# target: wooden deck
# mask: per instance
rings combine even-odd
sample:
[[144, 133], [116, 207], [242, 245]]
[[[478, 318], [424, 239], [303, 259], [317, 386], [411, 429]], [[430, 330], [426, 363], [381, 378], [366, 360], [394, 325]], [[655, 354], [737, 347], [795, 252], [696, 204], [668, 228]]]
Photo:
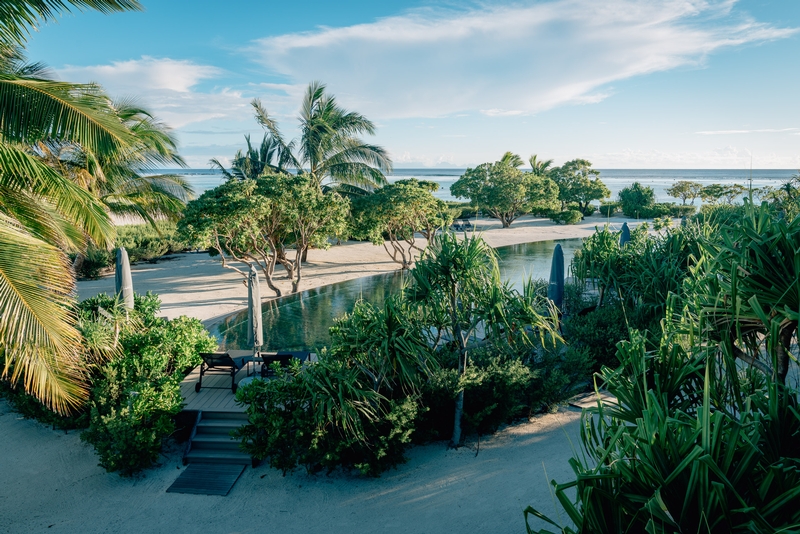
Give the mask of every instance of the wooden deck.
[[[195, 385], [199, 379], [199, 365], [185, 377], [181, 384], [181, 393], [185, 404], [183, 411], [190, 411], [232, 412], [241, 413], [245, 412], [245, 407], [235, 404], [235, 396], [231, 390], [231, 381], [229, 375], [215, 374], [206, 374], [203, 379], [203, 386], [200, 392], [195, 392]], [[242, 370], [238, 372], [235, 378], [236, 384], [249, 373], [258, 372], [261, 364], [255, 363], [250, 363]], [[229, 351], [232, 356], [252, 355], [252, 351]]]
[[[227, 412], [242, 413], [246, 411], [244, 407], [236, 404], [234, 395], [231, 390], [231, 380], [229, 375], [215, 374], [206, 374], [203, 379], [203, 386], [199, 392], [195, 392], [195, 386], [199, 379], [199, 365], [185, 377], [181, 384], [181, 394], [184, 400], [184, 411]], [[256, 376], [260, 371], [261, 364], [259, 360], [249, 364], [242, 370], [237, 373], [235, 380], [237, 384], [249, 374]], [[240, 351], [232, 350], [228, 353], [235, 357], [252, 354], [252, 351]], [[310, 361], [316, 361], [316, 354], [310, 354]]]
[[[245, 412], [245, 407], [235, 404], [235, 396], [230, 389], [231, 381], [229, 375], [205, 375], [203, 379], [203, 386], [200, 392], [195, 392], [195, 385], [199, 379], [199, 366], [183, 379], [181, 386], [181, 392], [185, 405], [183, 411], [194, 411]], [[239, 372], [236, 376], [237, 383], [247, 375], [246, 369]]]

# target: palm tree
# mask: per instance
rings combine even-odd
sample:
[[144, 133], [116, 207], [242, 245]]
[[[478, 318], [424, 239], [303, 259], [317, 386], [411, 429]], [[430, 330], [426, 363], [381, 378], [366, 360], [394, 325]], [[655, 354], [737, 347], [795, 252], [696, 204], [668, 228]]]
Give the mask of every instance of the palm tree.
[[155, 227], [158, 219], [178, 220], [186, 203], [193, 197], [193, 189], [182, 176], [171, 174], [150, 174], [160, 166], [169, 165], [186, 166], [184, 159], [177, 154], [176, 140], [168, 127], [153, 117], [150, 112], [131, 101], [127, 100], [113, 103], [112, 108], [122, 122], [134, 136], [134, 142], [123, 150], [96, 155], [74, 142], [55, 139], [40, 141], [32, 148], [32, 152], [42, 158], [59, 173], [70, 178], [97, 197], [111, 214], [145, 220]]
[[218, 168], [228, 180], [235, 179], [241, 180], [246, 179], [255, 179], [267, 172], [281, 173], [294, 163], [294, 158], [291, 154], [292, 145], [288, 148], [280, 140], [275, 138], [271, 133], [266, 132], [258, 148], [253, 147], [249, 135], [244, 135], [247, 146], [246, 151], [239, 150], [234, 157], [229, 172], [217, 158], [212, 158], [209, 162], [212, 168]]
[[77, 143], [93, 154], [112, 154], [127, 150], [135, 144], [134, 136], [114, 112], [110, 99], [95, 84], [79, 85], [36, 78], [40, 65], [25, 65], [20, 50], [32, 28], [74, 8], [107, 12], [141, 8], [135, 0], [13, 0], [0, 5], [0, 356], [3, 360], [2, 376], [14, 383], [21, 383], [26, 390], [57, 411], [65, 412], [85, 399], [84, 372], [80, 367], [81, 341], [71, 309], [75, 281], [65, 252], [84, 248], [88, 238], [102, 247], [108, 245], [114, 237], [114, 228], [102, 204], [88, 191], [48, 166], [42, 159], [30, 153], [30, 147], [47, 140], [56, 139]]
[[529, 162], [531, 166], [532, 170], [532, 174], [536, 176], [548, 176], [552, 167], [554, 161], [553, 159], [545, 160], [539, 160], [537, 155], [535, 154], [529, 158]]
[[285, 143], [275, 122], [257, 99], [252, 104], [256, 111], [256, 120], [269, 131], [285, 152], [292, 165], [299, 170], [310, 173], [320, 188], [326, 182], [334, 186], [345, 185], [370, 189], [386, 183], [385, 173], [391, 172], [392, 163], [386, 151], [380, 146], [364, 143], [358, 136], [364, 133], [374, 135], [375, 125], [361, 114], [347, 111], [339, 106], [333, 96], [326, 94], [326, 85], [313, 81], [308, 87], [302, 104], [299, 118], [301, 134], [299, 142], [299, 159], [291, 155], [295, 147], [295, 142]]
[[499, 163], [503, 164], [508, 165], [514, 168], [517, 168], [523, 165], [524, 163], [520, 156], [509, 151], [507, 151], [502, 157], [499, 162]]

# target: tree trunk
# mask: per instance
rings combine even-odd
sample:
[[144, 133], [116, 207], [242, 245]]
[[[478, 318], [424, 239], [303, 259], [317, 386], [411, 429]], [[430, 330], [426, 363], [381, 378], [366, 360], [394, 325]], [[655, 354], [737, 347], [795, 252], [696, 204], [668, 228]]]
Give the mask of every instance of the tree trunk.
[[461, 421], [463, 414], [464, 393], [463, 388], [458, 394], [455, 401], [454, 427], [450, 443], [448, 445], [449, 448], [458, 448], [461, 443]]
[[277, 297], [281, 297], [282, 293], [278, 287], [274, 283], [273, 278], [274, 266], [274, 262], [262, 270], [268, 287], [273, 291], [274, 291]]
[[776, 348], [776, 363], [775, 370], [777, 379], [781, 384], [785, 384], [786, 377], [789, 369], [789, 355], [791, 344], [791, 342], [796, 326], [793, 322], [780, 330], [779, 339]]
[[298, 251], [298, 257], [295, 263], [295, 273], [293, 273], [292, 284], [292, 293], [297, 293], [302, 277], [302, 267], [303, 259], [306, 255], [308, 248], [307, 246], [303, 247], [302, 251]]
[[[451, 294], [451, 304], [452, 314], [451, 318], [453, 325], [453, 334], [459, 344], [459, 366], [458, 372], [459, 383], [465, 372], [467, 355], [466, 342], [456, 310], [458, 309], [457, 289], [454, 288]], [[449, 445], [450, 448], [456, 448], [460, 447], [462, 439], [462, 434], [461, 423], [463, 416], [464, 390], [460, 389], [455, 401], [453, 433]]]

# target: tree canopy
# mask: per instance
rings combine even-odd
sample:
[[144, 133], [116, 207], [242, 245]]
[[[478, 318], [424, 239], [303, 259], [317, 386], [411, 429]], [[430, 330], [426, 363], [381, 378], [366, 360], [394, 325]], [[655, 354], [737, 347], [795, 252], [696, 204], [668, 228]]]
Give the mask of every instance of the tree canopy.
[[558, 198], [561, 202], [564, 210], [569, 203], [577, 203], [581, 211], [586, 213], [590, 202], [594, 200], [602, 200], [610, 196], [611, 192], [608, 188], [599, 178], [600, 172], [592, 168], [589, 161], [581, 159], [574, 159], [551, 171], [550, 176], [559, 188]]
[[280, 297], [281, 292], [274, 282], [273, 276], [276, 265], [284, 266], [292, 282], [292, 292], [298, 291], [302, 276], [303, 253], [311, 246], [318, 248], [329, 248], [328, 237], [344, 234], [349, 202], [336, 193], [324, 194], [308, 175], [264, 174], [255, 179], [231, 180], [205, 193], [198, 199], [189, 203], [184, 217], [179, 223], [179, 230], [189, 241], [200, 247], [207, 247], [219, 253], [224, 266], [235, 270], [244, 276], [248, 274], [227, 262], [231, 259], [256, 266], [262, 271], [269, 287]]
[[334, 96], [327, 93], [325, 85], [319, 82], [311, 82], [307, 88], [298, 118], [301, 134], [299, 140], [285, 141], [276, 122], [256, 98], [252, 103], [256, 113], [256, 120], [267, 130], [280, 153], [284, 158], [284, 164], [310, 174], [318, 187], [346, 185], [370, 189], [386, 183], [385, 173], [392, 170], [392, 162], [384, 148], [364, 142], [358, 137], [363, 134], [375, 135], [375, 125], [361, 114], [345, 110], [339, 105]]
[[432, 195], [432, 188], [439, 186], [434, 182], [412, 180], [400, 180], [376, 190], [373, 194], [356, 198], [353, 203], [353, 233], [356, 238], [367, 239], [377, 245], [383, 245], [394, 261], [400, 264], [403, 269], [410, 268], [414, 260], [414, 251], [418, 252], [422, 250], [417, 244], [416, 234], [419, 233], [430, 240], [437, 230], [449, 226], [453, 221], [445, 203]]
[[469, 198], [472, 205], [484, 209], [501, 221], [503, 227], [506, 228], [521, 215], [532, 210], [544, 210], [554, 207], [558, 192], [552, 181], [548, 178], [524, 172], [502, 161], [494, 163], [486, 163], [467, 170], [451, 187], [451, 193], [458, 198]]
[[673, 185], [666, 189], [667, 194], [672, 197], [681, 199], [683, 205], [685, 205], [687, 200], [691, 200], [691, 204], [694, 204], [695, 199], [701, 196], [703, 187], [700, 183], [697, 182], [681, 180], [674, 183]]

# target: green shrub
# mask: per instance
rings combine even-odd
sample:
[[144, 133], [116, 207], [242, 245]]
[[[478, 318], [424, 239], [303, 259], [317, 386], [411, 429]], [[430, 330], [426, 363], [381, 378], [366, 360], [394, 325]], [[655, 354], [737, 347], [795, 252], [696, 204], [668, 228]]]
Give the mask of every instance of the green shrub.
[[566, 210], [573, 210], [581, 212], [581, 214], [585, 216], [589, 216], [593, 214], [597, 210], [597, 206], [593, 204], [587, 204], [586, 207], [581, 207], [580, 203], [575, 202], [571, 203], [567, 203]]
[[693, 205], [680, 205], [674, 204], [670, 207], [670, 211], [669, 215], [676, 218], [684, 217], [688, 217], [695, 214], [697, 208]]
[[572, 315], [564, 318], [563, 329], [565, 338], [570, 345], [578, 349], [585, 349], [594, 362], [594, 371], [598, 370], [603, 366], [616, 367], [617, 342], [629, 339], [627, 322], [627, 318], [620, 302], [614, 299], [597, 310], [588, 313], [582, 316]]
[[[405, 461], [404, 453], [410, 443], [418, 410], [416, 399], [411, 396], [396, 401], [370, 396], [377, 409], [369, 415], [359, 411], [349, 427], [345, 419], [336, 416], [337, 410], [352, 408], [359, 402], [358, 386], [349, 381], [352, 372], [341, 373], [342, 368], [322, 362], [304, 369], [296, 363], [288, 371], [269, 381], [257, 380], [237, 390], [237, 401], [247, 406], [249, 422], [235, 431], [234, 436], [242, 440], [241, 448], [255, 458], [269, 461], [269, 465], [286, 473], [302, 465], [310, 474], [326, 468], [330, 472], [337, 468], [356, 469], [365, 475], [376, 476], [387, 469]], [[321, 407], [332, 399], [320, 400], [320, 381], [342, 393], [335, 401], [339, 402], [331, 412]]]
[[651, 187], [641, 185], [639, 182], [635, 182], [630, 186], [622, 189], [619, 194], [619, 200], [621, 208], [624, 214], [629, 217], [642, 218], [650, 218], [639, 213], [645, 208], [655, 205], [655, 194]]
[[583, 219], [583, 215], [580, 211], [576, 210], [566, 210], [568, 211], [557, 212], [553, 212], [550, 216], [551, 220], [559, 224], [576, 224]]
[[[97, 279], [102, 275], [104, 270], [113, 265], [114, 261], [114, 252], [98, 248], [90, 244], [82, 261], [80, 262], [78, 276], [89, 279]], [[74, 262], [75, 255], [71, 256]]]
[[610, 217], [616, 213], [620, 210], [620, 202], [605, 202], [601, 204], [599, 210], [602, 215], [606, 217]]
[[116, 247], [126, 247], [131, 262], [151, 261], [164, 255], [183, 251], [189, 248], [189, 244], [178, 237], [176, 223], [162, 221], [157, 223], [155, 229], [150, 225], [126, 225], [118, 227], [117, 234]]
[[[134, 225], [124, 225], [117, 227], [117, 238], [115, 242], [115, 247], [125, 247], [128, 253], [130, 262], [153, 261], [165, 255], [180, 252], [188, 249], [190, 245], [178, 236], [175, 223], [162, 221], [155, 224], [156, 228], [146, 224]], [[107, 250], [98, 248], [90, 244], [80, 265], [78, 275], [84, 278], [95, 279], [102, 275], [104, 270], [114, 267], [116, 254], [114, 250]]]
[[638, 211], [638, 218], [651, 219], [662, 217], [669, 216], [672, 210], [675, 205], [671, 203], [658, 203], [647, 206], [642, 206]]
[[446, 201], [445, 203], [452, 214], [454, 220], [459, 219], [474, 218], [477, 213], [477, 208], [473, 206], [468, 202], [464, 202]]
[[[149, 293], [143, 297], [135, 295], [135, 312], [122, 326], [117, 353], [97, 370], [94, 376], [90, 396], [90, 425], [80, 438], [94, 446], [100, 458], [100, 465], [109, 471], [117, 471], [127, 476], [150, 466], [156, 462], [163, 442], [174, 430], [173, 418], [181, 409], [183, 400], [180, 391], [180, 383], [189, 370], [200, 363], [199, 353], [214, 350], [218, 343], [204, 328], [198, 319], [180, 317], [171, 321], [154, 317], [159, 307], [158, 298]], [[94, 317], [99, 321], [98, 307], [102, 307], [112, 316], [119, 316], [119, 301], [102, 293], [81, 303], [79, 309], [85, 319]]]

